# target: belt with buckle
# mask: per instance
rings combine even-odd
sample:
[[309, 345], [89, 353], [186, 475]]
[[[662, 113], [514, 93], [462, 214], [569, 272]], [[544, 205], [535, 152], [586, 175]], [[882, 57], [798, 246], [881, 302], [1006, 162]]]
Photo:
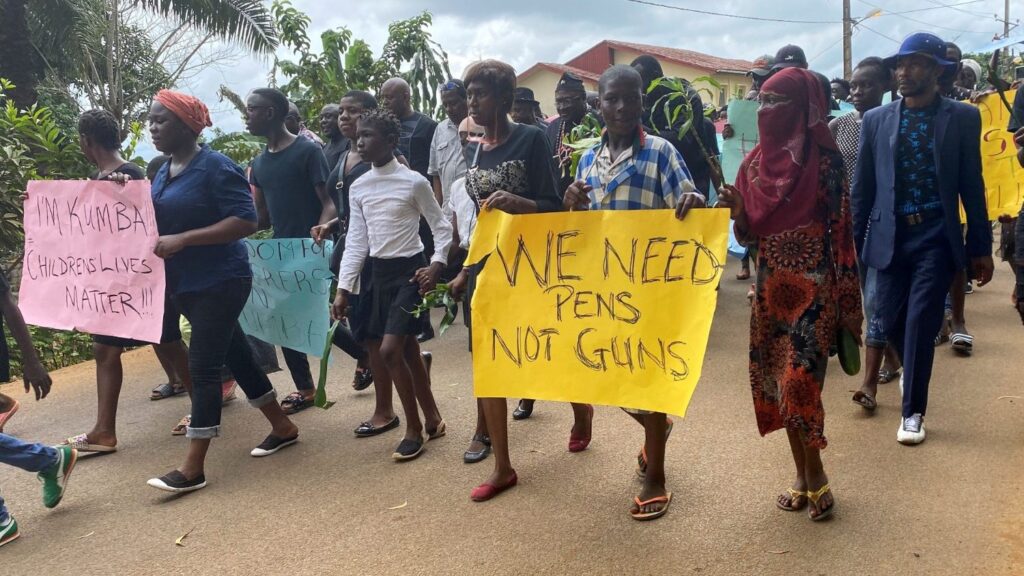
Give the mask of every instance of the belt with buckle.
[[908, 226], [915, 226], [931, 220], [943, 213], [939, 210], [927, 210], [910, 214], [902, 215], [900, 217]]

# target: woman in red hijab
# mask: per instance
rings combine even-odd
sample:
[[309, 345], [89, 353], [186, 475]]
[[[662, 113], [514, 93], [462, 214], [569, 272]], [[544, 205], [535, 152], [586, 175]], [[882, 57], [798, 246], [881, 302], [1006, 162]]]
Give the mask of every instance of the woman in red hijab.
[[834, 352], [837, 332], [841, 327], [860, 339], [862, 316], [846, 176], [836, 144], [827, 126], [828, 107], [820, 81], [811, 73], [800, 68], [786, 68], [765, 82], [759, 95], [758, 121], [760, 141], [740, 166], [735, 188], [727, 185], [720, 195], [719, 206], [731, 208], [737, 238], [746, 243], [758, 241], [756, 289], [751, 322], [749, 367], [757, 424], [762, 435], [785, 427], [796, 468], [795, 483], [775, 502], [780, 509], [793, 512], [809, 506], [808, 516], [815, 521], [829, 517], [835, 504], [819, 454], [826, 445], [821, 394], [830, 352]]

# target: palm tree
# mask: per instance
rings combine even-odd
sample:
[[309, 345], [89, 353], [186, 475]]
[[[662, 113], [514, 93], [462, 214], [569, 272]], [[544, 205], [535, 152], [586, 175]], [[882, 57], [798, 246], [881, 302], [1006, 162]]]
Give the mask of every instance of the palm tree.
[[15, 84], [15, 88], [10, 91], [9, 96], [18, 108], [26, 108], [36, 101], [38, 94], [36, 88], [43, 72], [43, 68], [39, 59], [33, 49], [29, 37], [26, 5], [28, 0], [0, 0], [0, 78], [5, 78]]
[[[18, 77], [22, 97], [15, 102], [21, 107], [32, 104], [38, 86], [48, 72], [100, 87], [97, 98], [90, 94], [90, 100], [122, 118], [125, 98], [125, 70], [137, 64], [119, 52], [125, 50], [126, 38], [137, 39], [139, 30], [122, 20], [125, 10], [136, 9], [163, 17], [183, 28], [202, 30], [206, 39], [221, 39], [261, 54], [271, 54], [278, 45], [276, 29], [269, 10], [261, 0], [33, 0], [33, 10], [26, 14], [26, 0], [0, 0], [0, 10], [3, 15], [0, 33], [0, 77], [10, 75]], [[150, 46], [157, 56], [169, 46]], [[165, 44], [181, 36], [168, 35]], [[41, 59], [44, 66], [34, 65], [30, 54], [37, 63]], [[127, 44], [137, 48], [139, 43], [133, 40]]]

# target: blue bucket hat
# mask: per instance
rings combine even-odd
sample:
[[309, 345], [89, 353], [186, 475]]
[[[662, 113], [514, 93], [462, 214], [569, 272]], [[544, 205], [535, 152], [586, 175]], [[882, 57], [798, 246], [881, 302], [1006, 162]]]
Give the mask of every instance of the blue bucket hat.
[[921, 32], [910, 35], [902, 42], [898, 53], [885, 59], [886, 66], [891, 69], [896, 69], [898, 58], [918, 54], [930, 57], [948, 73], [954, 72], [958, 64], [946, 58], [947, 43], [935, 35]]

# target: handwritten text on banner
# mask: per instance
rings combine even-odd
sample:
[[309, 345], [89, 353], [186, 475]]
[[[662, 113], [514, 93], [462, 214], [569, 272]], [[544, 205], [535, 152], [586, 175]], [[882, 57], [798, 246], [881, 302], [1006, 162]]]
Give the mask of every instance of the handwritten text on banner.
[[[988, 212], [990, 220], [996, 220], [1003, 214], [1016, 215], [1024, 202], [1024, 171], [1017, 161], [1016, 148], [1013, 142], [1013, 134], [1007, 130], [1009, 123], [1010, 115], [996, 94], [989, 94], [982, 97], [977, 104], [982, 119], [981, 150], [983, 172], [986, 188]], [[1016, 92], [1010, 91], [1006, 93], [1009, 101], [1013, 102]]]
[[329, 295], [332, 276], [329, 265], [333, 245], [329, 240], [321, 246], [308, 238], [245, 241], [253, 274], [252, 292], [239, 320], [244, 332], [265, 341], [318, 357], [323, 353], [325, 339], [329, 329]]
[[164, 307], [165, 274], [163, 261], [153, 254], [158, 235], [148, 181], [130, 181], [123, 186], [106, 181], [30, 181], [25, 206], [25, 253], [19, 305], [28, 323], [58, 329], [75, 329], [94, 334], [131, 338], [159, 343]]
[[726, 252], [728, 213], [724, 210], [693, 210], [682, 223], [668, 210], [616, 211], [589, 211], [512, 216], [496, 210], [482, 212], [466, 262], [478, 262], [486, 256], [472, 303], [475, 393], [480, 397], [525, 397], [547, 400], [584, 402], [684, 414], [700, 375], [717, 296], [716, 290]]

